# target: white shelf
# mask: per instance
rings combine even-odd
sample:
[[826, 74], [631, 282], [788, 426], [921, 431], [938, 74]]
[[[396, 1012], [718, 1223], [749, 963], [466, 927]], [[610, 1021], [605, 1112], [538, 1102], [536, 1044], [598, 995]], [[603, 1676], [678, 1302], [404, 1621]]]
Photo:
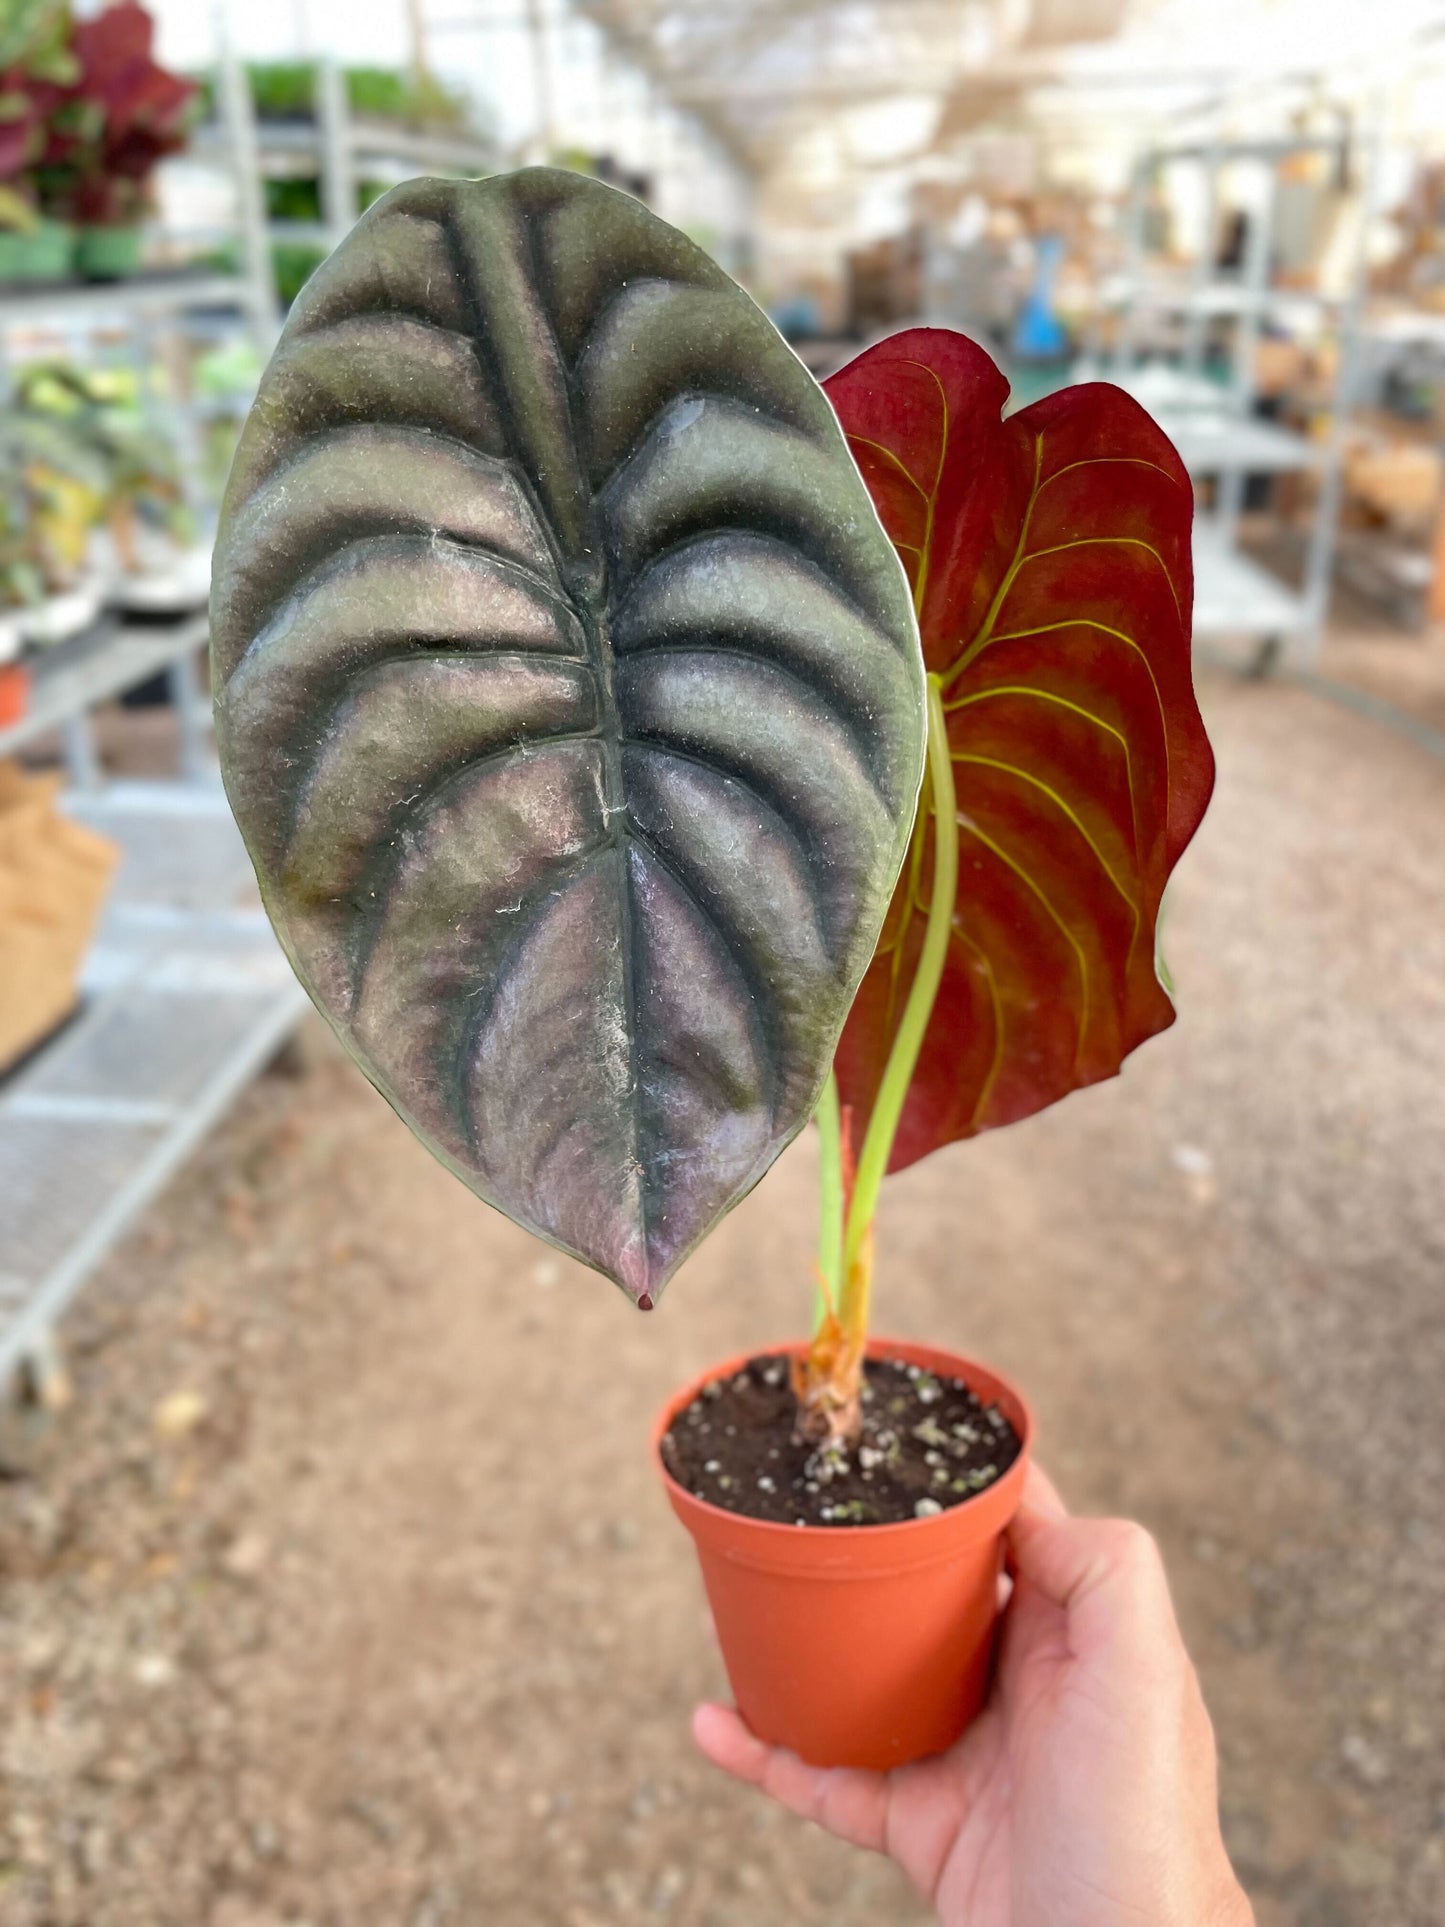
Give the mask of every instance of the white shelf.
[[389, 159], [466, 174], [489, 173], [496, 170], [497, 160], [495, 149], [477, 138], [414, 130], [381, 122], [351, 121], [346, 142], [354, 156], [382, 160]]
[[1308, 437], [1257, 417], [1240, 415], [1229, 408], [1227, 391], [1208, 379], [1163, 364], [1150, 364], [1115, 374], [1102, 365], [1081, 363], [1074, 371], [1074, 380], [1103, 379], [1121, 388], [1146, 408], [1173, 442], [1190, 473], [1197, 476], [1229, 472], [1274, 473], [1298, 472], [1316, 468], [1326, 459], [1327, 451]]
[[208, 638], [208, 617], [203, 613], [174, 622], [103, 622], [90, 635], [35, 658], [34, 678], [27, 712], [20, 721], [0, 730], [0, 756], [10, 756], [27, 744], [198, 652]]
[[1319, 467], [1325, 452], [1307, 437], [1258, 418], [1243, 418], [1219, 411], [1211, 415], [1201, 410], [1177, 414], [1157, 409], [1154, 417], [1175, 446], [1192, 477], [1235, 472], [1279, 474], [1304, 471]]
[[[1280, 207], [1277, 189], [1283, 164], [1298, 152], [1346, 153], [1345, 134], [1274, 141], [1199, 140], [1142, 152], [1133, 164], [1124, 267], [1103, 290], [1100, 304], [1120, 317], [1105, 379], [1115, 379], [1152, 412], [1175, 443], [1191, 476], [1216, 479], [1216, 516], [1196, 529], [1196, 631], [1202, 636], [1253, 637], [1272, 645], [1292, 644], [1306, 661], [1317, 656], [1338, 531], [1343, 425], [1351, 407], [1354, 353], [1364, 289], [1365, 255], [1357, 250], [1347, 285], [1334, 292], [1274, 286], [1272, 228]], [[1323, 437], [1301, 435], [1255, 415], [1259, 349], [1266, 323], [1311, 341], [1334, 334], [1337, 370], [1328, 407], [1329, 433]], [[1303, 589], [1295, 592], [1238, 550], [1238, 536], [1247, 476], [1311, 471], [1320, 479], [1305, 554]], [[1149, 197], [1160, 166], [1176, 160], [1199, 163], [1205, 245], [1188, 266], [1161, 257], [1150, 236]], [[1241, 158], [1268, 164], [1270, 191], [1250, 207], [1237, 266], [1220, 267], [1212, 247], [1221, 214], [1238, 200], [1220, 172]], [[1378, 143], [1363, 142], [1363, 206], [1374, 208], [1378, 171]], [[1222, 390], [1201, 381], [1211, 355], [1223, 347], [1229, 376]], [[1145, 367], [1152, 350], [1183, 361], [1162, 371]], [[1258, 658], [1265, 665], [1279, 652], [1272, 646]], [[1212, 319], [1227, 319], [1232, 326], [1212, 331]]]
[[1316, 291], [1295, 289], [1254, 289], [1233, 282], [1215, 281], [1197, 285], [1145, 277], [1118, 276], [1107, 282], [1100, 293], [1105, 306], [1134, 308], [1219, 319], [1254, 317], [1289, 324], [1312, 325], [1321, 310], [1337, 305], [1336, 298]]
[[302, 245], [315, 245], [330, 249], [335, 243], [336, 237], [326, 223], [319, 221], [269, 220], [266, 230], [274, 242]]
[[1198, 521], [1194, 533], [1195, 590], [1193, 632], [1198, 639], [1229, 637], [1287, 638], [1301, 634], [1310, 625], [1306, 599], [1252, 559], [1227, 544], [1208, 521]]
[[241, 276], [181, 273], [145, 275], [114, 282], [91, 284], [37, 284], [32, 287], [11, 287], [0, 291], [0, 325], [44, 324], [52, 321], [98, 319], [223, 306], [245, 307], [255, 299], [254, 288]]
[[1106, 362], [1090, 361], [1079, 364], [1074, 373], [1074, 380], [1104, 380], [1122, 388], [1157, 418], [1166, 414], [1195, 413], [1217, 414], [1225, 404], [1228, 393], [1219, 383], [1160, 362], [1147, 363], [1122, 371], [1113, 371]]
[[102, 1257], [294, 1028], [307, 1002], [254, 898], [245, 852], [218, 784], [126, 784], [68, 805], [74, 814], [120, 843], [123, 855], [112, 896], [82, 979], [83, 1012], [0, 1091], [0, 1378], [45, 1350], [54, 1323]]
[[[382, 121], [347, 120], [341, 133], [341, 141], [354, 159], [388, 160], [468, 174], [489, 173], [497, 167], [496, 148], [481, 137], [431, 132]], [[319, 164], [325, 145], [322, 128], [314, 122], [256, 120], [256, 139], [264, 165], [274, 160], [314, 160]], [[198, 129], [192, 145], [202, 154], [214, 152], [221, 146], [223, 138], [213, 126]]]

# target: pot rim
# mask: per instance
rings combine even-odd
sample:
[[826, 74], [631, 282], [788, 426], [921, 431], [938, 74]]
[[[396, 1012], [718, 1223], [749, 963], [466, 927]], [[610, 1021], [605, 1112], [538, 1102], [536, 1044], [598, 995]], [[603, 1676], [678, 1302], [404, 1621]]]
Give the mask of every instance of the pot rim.
[[951, 1525], [957, 1529], [964, 1515], [981, 1502], [1008, 1500], [1008, 1516], [1015, 1510], [1027, 1472], [1037, 1428], [1031, 1406], [1012, 1380], [982, 1362], [943, 1345], [873, 1334], [866, 1343], [865, 1356], [893, 1355], [908, 1363], [923, 1363], [922, 1354], [950, 1359], [962, 1368], [955, 1374], [969, 1383], [971, 1371], [984, 1374], [1001, 1388], [1013, 1409], [1008, 1413], [1020, 1440], [1020, 1452], [1006, 1471], [990, 1485], [934, 1515], [879, 1524], [790, 1524], [735, 1512], [698, 1497], [674, 1477], [661, 1451], [661, 1442], [676, 1416], [710, 1383], [725, 1378], [756, 1358], [771, 1355], [799, 1356], [807, 1349], [807, 1339], [794, 1339], [750, 1349], [713, 1364], [666, 1399], [652, 1423], [650, 1453], [662, 1475], [670, 1501], [718, 1523], [761, 1535], [756, 1544], [796, 1544], [818, 1539], [866, 1538], [878, 1547], [912, 1534], [912, 1550], [922, 1552], [919, 1536]]

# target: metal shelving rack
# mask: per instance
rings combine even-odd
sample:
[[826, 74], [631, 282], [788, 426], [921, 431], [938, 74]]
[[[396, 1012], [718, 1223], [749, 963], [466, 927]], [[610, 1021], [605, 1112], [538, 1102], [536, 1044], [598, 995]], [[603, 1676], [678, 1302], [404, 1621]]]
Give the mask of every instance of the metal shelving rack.
[[69, 781], [74, 792], [91, 792], [101, 787], [88, 720], [94, 708], [164, 674], [179, 725], [181, 775], [188, 783], [208, 779], [212, 772], [207, 750], [209, 707], [196, 677], [196, 657], [208, 642], [208, 620], [203, 613], [176, 622], [146, 623], [104, 618], [83, 635], [43, 656], [24, 718], [0, 731], [0, 757], [10, 757], [52, 732], [61, 733]]
[[0, 288], [0, 376], [4, 376], [4, 342], [11, 330], [27, 326], [66, 324], [81, 327], [125, 321], [140, 333], [160, 318], [175, 318], [218, 308], [241, 313], [268, 349], [280, 326], [263, 222], [258, 221], [259, 189], [255, 171], [255, 124], [245, 72], [228, 52], [218, 65], [220, 120], [207, 150], [237, 181], [238, 205], [235, 233], [240, 259], [235, 273], [172, 271], [142, 275], [112, 283]]
[[[0, 756], [15, 754], [58, 732], [70, 781], [64, 808], [120, 844], [121, 861], [99, 934], [81, 975], [81, 1013], [0, 1087], [0, 1389], [18, 1367], [43, 1378], [53, 1356], [53, 1327], [72, 1297], [132, 1218], [156, 1194], [245, 1083], [286, 1042], [306, 1003], [259, 906], [248, 860], [221, 790], [209, 741], [209, 708], [197, 671], [209, 624], [200, 613], [166, 621], [134, 622], [112, 616], [38, 657], [27, 714], [0, 732]], [[79, 347], [99, 334], [122, 335], [132, 357], [146, 363], [161, 329], [197, 333], [240, 322], [269, 353], [279, 322], [256, 163], [255, 128], [244, 71], [225, 54], [219, 64], [220, 127], [209, 152], [237, 181], [237, 272], [170, 271], [110, 284], [0, 289], [0, 396], [7, 390], [7, 345], [19, 335], [69, 330]], [[102, 781], [90, 736], [93, 709], [160, 674], [166, 675], [178, 719], [180, 780], [141, 784]], [[186, 435], [200, 412], [183, 402], [176, 410]]]
[[[100, 621], [88, 633], [40, 658], [27, 715], [0, 733], [0, 757], [60, 733], [70, 782], [66, 810], [119, 842], [122, 860], [99, 936], [84, 968], [81, 1014], [0, 1089], [0, 1388], [18, 1366], [43, 1377], [52, 1356], [54, 1325], [94, 1267], [258, 1069], [282, 1047], [308, 1004], [257, 902], [251, 869], [219, 783], [209, 740], [209, 706], [196, 671], [209, 626], [201, 614], [169, 622]], [[217, 312], [243, 321], [268, 353], [279, 327], [270, 245], [283, 235], [335, 246], [354, 222], [362, 167], [484, 174], [496, 163], [488, 144], [353, 119], [338, 66], [319, 68], [315, 125], [273, 126], [258, 122], [240, 61], [224, 52], [218, 64], [218, 124], [201, 131], [193, 152], [233, 174], [237, 188], [238, 273], [158, 273], [111, 285], [0, 291], [0, 386], [5, 380], [5, 340], [12, 327], [125, 328], [137, 359], [148, 358], [153, 331], [166, 324], [195, 329]], [[164, 783], [103, 782], [91, 743], [90, 712], [158, 674], [165, 674], [179, 721], [180, 780]], [[299, 163], [319, 170], [324, 220], [307, 226], [267, 222], [262, 177]]]
[[[66, 811], [119, 843], [122, 862], [80, 984], [81, 1014], [0, 1087], [0, 1388], [18, 1366], [40, 1377], [50, 1368], [55, 1322], [110, 1246], [167, 1181], [252, 1075], [285, 1043], [307, 1004], [256, 899], [251, 869], [207, 749], [205, 703], [194, 678], [195, 655], [207, 638], [202, 614], [176, 623], [120, 623], [113, 618], [41, 659], [27, 715], [0, 733], [0, 755], [14, 755], [57, 729], [64, 734], [71, 779]], [[183, 781], [100, 783], [86, 728], [91, 709], [160, 672], [169, 675], [179, 714]]]
[[[1288, 650], [1309, 662], [1317, 657], [1327, 610], [1338, 529], [1345, 430], [1349, 412], [1364, 281], [1364, 234], [1372, 204], [1375, 144], [1367, 142], [1366, 189], [1350, 288], [1341, 299], [1274, 288], [1270, 282], [1272, 238], [1280, 168], [1293, 157], [1312, 152], [1341, 153], [1344, 135], [1271, 141], [1221, 141], [1148, 150], [1135, 163], [1129, 206], [1124, 270], [1103, 297], [1120, 318], [1106, 373], [1147, 405], [1176, 445], [1192, 476], [1216, 482], [1215, 512], [1197, 523], [1195, 634], [1205, 640], [1242, 637], [1254, 641], [1263, 665]], [[1317, 440], [1255, 416], [1255, 356], [1265, 322], [1296, 326], [1303, 319], [1327, 321], [1339, 346], [1328, 433]], [[1238, 536], [1247, 477], [1307, 472], [1317, 477], [1317, 500], [1300, 589], [1290, 587], [1242, 550]], [[1204, 171], [1205, 240], [1187, 277], [1165, 277], [1148, 270], [1145, 242], [1148, 189], [1158, 168], [1170, 163], [1194, 163]], [[1257, 161], [1269, 168], [1267, 191], [1247, 225], [1243, 260], [1237, 277], [1222, 278], [1213, 265], [1221, 170], [1239, 161]], [[1143, 338], [1148, 324], [1163, 317], [1182, 324], [1182, 350], [1175, 365], [1148, 359]], [[1228, 378], [1223, 384], [1205, 376], [1205, 354], [1211, 323], [1228, 322], [1232, 334]]]
[[67, 803], [68, 811], [120, 843], [123, 861], [81, 981], [82, 1012], [0, 1089], [0, 1387], [18, 1367], [41, 1379], [53, 1366], [55, 1325], [76, 1292], [141, 1209], [156, 1195], [246, 1084], [286, 1043], [307, 1003], [255, 899], [249, 864], [218, 782], [116, 783]]
[[[483, 136], [430, 131], [354, 115], [349, 107], [344, 69], [332, 59], [318, 62], [312, 122], [256, 120], [247, 94], [245, 110], [251, 117], [247, 136], [254, 158], [255, 195], [246, 213], [250, 226], [248, 249], [264, 255], [273, 240], [290, 240], [333, 248], [345, 237], [359, 213], [358, 191], [368, 165], [402, 180], [419, 171], [470, 177], [492, 173], [500, 163], [495, 145]], [[315, 171], [320, 185], [321, 219], [315, 223], [266, 219], [262, 180]], [[197, 150], [205, 155], [230, 139], [221, 129], [203, 128], [198, 135]]]

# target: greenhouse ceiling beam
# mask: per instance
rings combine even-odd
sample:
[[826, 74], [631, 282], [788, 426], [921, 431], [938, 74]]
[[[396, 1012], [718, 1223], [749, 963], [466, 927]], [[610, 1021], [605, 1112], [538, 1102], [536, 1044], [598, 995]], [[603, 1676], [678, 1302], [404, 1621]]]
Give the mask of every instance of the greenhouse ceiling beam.
[[[734, 164], [751, 179], [756, 171], [754, 158], [734, 125], [708, 101], [681, 101], [677, 97], [677, 73], [651, 41], [658, 23], [675, 10], [668, 5], [639, 21], [632, 12], [610, 0], [569, 0], [577, 12], [598, 28], [614, 52], [646, 76], [675, 106], [693, 116], [715, 138]], [[427, 34], [509, 30], [536, 31], [538, 15], [530, 8], [506, 16], [479, 11], [426, 23]], [[716, 18], [716, 8], [700, 3], [693, 18]], [[744, 16], [751, 10], [745, 0], [738, 17]]]
[[812, 104], [829, 105], [905, 95], [941, 94], [972, 81], [988, 86], [1065, 87], [1070, 89], [1097, 90], [1150, 86], [1225, 86], [1237, 78], [1237, 70], [1189, 68], [1073, 72], [1053, 63], [1046, 65], [1008, 59], [981, 68], [941, 69], [938, 61], [910, 72], [877, 67], [854, 74], [801, 74], [793, 76], [741, 78], [735, 82], [675, 80], [673, 90], [680, 103], [743, 106]]
[[637, 32], [612, 0], [573, 0], [578, 12], [599, 28], [615, 51], [637, 68], [664, 94], [672, 105], [693, 115], [723, 148], [732, 162], [750, 179], [756, 174], [755, 162], [747, 144], [725, 114], [717, 111], [723, 100], [685, 99], [679, 91], [678, 78], [646, 33]]

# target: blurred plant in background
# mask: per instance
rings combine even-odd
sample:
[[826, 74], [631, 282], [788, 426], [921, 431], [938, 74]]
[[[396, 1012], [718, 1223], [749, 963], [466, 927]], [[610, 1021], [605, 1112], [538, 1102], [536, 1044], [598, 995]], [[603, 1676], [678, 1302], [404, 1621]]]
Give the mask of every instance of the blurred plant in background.
[[[0, 31], [0, 280], [60, 279], [76, 264], [83, 273], [105, 278], [133, 270], [139, 259], [138, 226], [149, 207], [153, 172], [161, 159], [184, 148], [197, 92], [194, 84], [160, 66], [152, 57], [154, 22], [139, 0], [121, 0], [92, 18], [78, 21], [63, 0], [10, 0]], [[73, 231], [81, 230], [78, 255]], [[133, 237], [119, 245], [111, 236]]]
[[8, 451], [0, 444], [0, 612], [34, 606], [42, 600], [47, 586], [38, 555], [29, 494], [18, 466], [8, 459]]
[[13, 606], [73, 587], [91, 561], [96, 533], [106, 530], [121, 570], [136, 575], [146, 566], [141, 539], [146, 535], [176, 546], [193, 539], [193, 518], [185, 499], [177, 451], [167, 435], [148, 420], [141, 404], [138, 379], [132, 371], [81, 370], [64, 363], [43, 363], [21, 372], [11, 407], [0, 416], [0, 554], [3, 558], [6, 598]]
[[[461, 128], [472, 118], [472, 107], [465, 94], [431, 75], [367, 66], [343, 68], [343, 81], [350, 111], [357, 115], [438, 129]], [[247, 63], [246, 73], [257, 117], [267, 122], [310, 121], [314, 119], [319, 70], [315, 60]], [[197, 82], [207, 113], [214, 111], [214, 81], [207, 75]]]
[[194, 83], [164, 69], [153, 59], [154, 22], [137, 0], [123, 0], [90, 20], [75, 23], [71, 43], [80, 72], [50, 115], [50, 138], [37, 172], [43, 199], [52, 210], [83, 225], [111, 227], [136, 225], [147, 210], [150, 182], [159, 160], [184, 148], [198, 95]]
[[31, 242], [41, 224], [41, 199], [36, 170], [45, 159], [51, 118], [80, 74], [79, 62], [71, 45], [73, 29], [69, 9], [58, 0], [11, 0], [0, 22], [0, 278], [10, 278], [22, 256], [17, 243]]
[[122, 568], [133, 575], [141, 569], [140, 534], [148, 529], [178, 544], [193, 539], [193, 520], [185, 499], [178, 451], [169, 436], [147, 417], [141, 401], [139, 377], [131, 370], [80, 369], [65, 363], [47, 363], [25, 369], [16, 387], [16, 414], [20, 429], [52, 474], [67, 475], [91, 490], [96, 498], [96, 519], [108, 527]]

